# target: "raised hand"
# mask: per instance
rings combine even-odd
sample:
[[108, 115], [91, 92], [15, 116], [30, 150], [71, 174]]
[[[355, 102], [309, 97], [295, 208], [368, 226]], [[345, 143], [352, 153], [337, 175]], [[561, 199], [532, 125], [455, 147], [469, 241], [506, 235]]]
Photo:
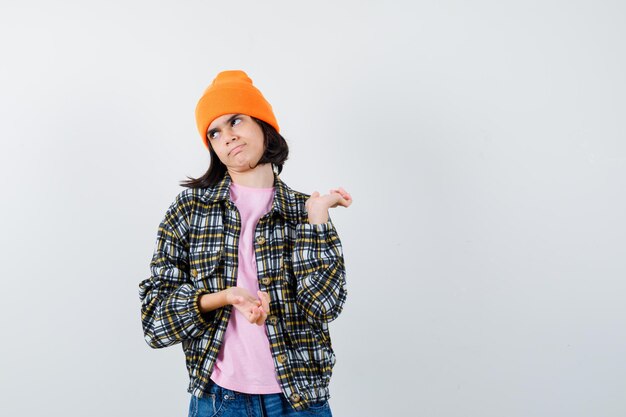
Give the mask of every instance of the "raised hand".
[[308, 214], [309, 223], [315, 224], [318, 223], [324, 223], [328, 221], [328, 209], [340, 206], [348, 208], [352, 203], [352, 197], [347, 191], [340, 187], [339, 188], [331, 189], [329, 194], [321, 195], [318, 191], [314, 191], [304, 204]]
[[264, 292], [258, 291], [257, 294], [259, 298], [254, 297], [249, 291], [244, 288], [238, 287], [231, 287], [226, 290], [226, 299], [227, 303], [233, 305], [250, 323], [254, 323], [260, 326], [264, 323], [269, 311], [269, 294]]

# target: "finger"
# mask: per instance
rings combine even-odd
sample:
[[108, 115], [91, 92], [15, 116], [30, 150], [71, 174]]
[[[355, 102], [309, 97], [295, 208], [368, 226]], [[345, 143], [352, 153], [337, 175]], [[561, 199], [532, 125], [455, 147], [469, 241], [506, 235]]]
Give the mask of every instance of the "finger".
[[268, 293], [260, 291], [258, 291], [259, 298], [260, 298], [262, 302], [262, 306], [261, 306], [268, 315], [270, 310], [269, 306], [269, 302], [270, 298]]
[[340, 202], [342, 200], [337, 200], [339, 201], [330, 207], [336, 207], [337, 204], [347, 207], [348, 202], [351, 202], [352, 198], [349, 193], [348, 193], [342, 188], [337, 188], [339, 189], [335, 189], [331, 190], [331, 195], [333, 194], [337, 194], [345, 200], [346, 201]]
[[351, 200], [350, 202], [343, 197], [339, 195], [338, 194], [335, 201], [330, 207], [330, 208], [334, 208], [338, 206], [339, 205], [346, 207], [350, 204]]
[[259, 297], [260, 300], [264, 300], [268, 302], [269, 302], [270, 298], [269, 293], [264, 291], [258, 290], [257, 293]]
[[265, 321], [268, 315], [264, 310], [263, 308], [260, 308], [260, 314], [261, 312], [259, 319], [258, 317], [257, 323], [258, 325], [262, 325]]
[[351, 196], [347, 195], [343, 195], [341, 201], [340, 199], [340, 204], [345, 207], [347, 207], [352, 203], [352, 199]]
[[265, 319], [267, 319], [267, 314], [258, 318], [258, 320], [256, 322], [257, 326], [263, 326], [263, 323], [265, 323]]
[[265, 312], [268, 314], [270, 314], [270, 300], [269, 295], [266, 295], [265, 303], [264, 308]]
[[345, 189], [341, 187], [337, 187], [330, 190], [332, 192], [334, 192], [338, 193], [342, 195], [349, 195], [349, 194]]
[[256, 323], [261, 313], [260, 312], [258, 309], [259, 308], [253, 308], [253, 309], [248, 319], [250, 323]]
[[266, 319], [268, 315], [267, 314], [265, 310], [261, 307], [259, 309], [260, 315], [257, 321], [261, 323], [262, 324]]

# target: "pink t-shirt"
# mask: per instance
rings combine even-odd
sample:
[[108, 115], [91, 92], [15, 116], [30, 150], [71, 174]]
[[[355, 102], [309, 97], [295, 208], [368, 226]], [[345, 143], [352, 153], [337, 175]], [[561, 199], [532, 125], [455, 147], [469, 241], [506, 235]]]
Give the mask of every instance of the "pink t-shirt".
[[[211, 379], [221, 387], [248, 394], [268, 394], [281, 392], [276, 376], [265, 325], [260, 326], [249, 322], [238, 310], [233, 307], [222, 345], [212, 372]], [[256, 298], [259, 287], [254, 246], [254, 235], [259, 219], [271, 209], [275, 188], [256, 188], [239, 185], [231, 181], [230, 195], [240, 214], [241, 228], [238, 252], [238, 267], [237, 286], [245, 288]]]

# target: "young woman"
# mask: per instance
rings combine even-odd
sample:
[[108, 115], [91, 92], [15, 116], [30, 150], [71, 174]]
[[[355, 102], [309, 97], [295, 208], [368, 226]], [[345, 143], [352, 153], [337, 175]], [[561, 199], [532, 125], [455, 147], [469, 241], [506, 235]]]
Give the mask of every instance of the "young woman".
[[341, 243], [328, 213], [329, 208], [351, 205], [352, 197], [341, 187], [322, 195], [316, 191], [309, 195], [292, 190], [278, 177], [288, 156], [288, 149], [270, 105], [243, 70], [220, 72], [200, 99], [196, 108], [197, 126], [212, 161], [205, 176], [182, 183], [187, 188], [176, 197], [159, 225], [155, 250], [150, 266], [151, 276], [140, 283], [142, 321], [146, 342], [155, 349], [182, 343], [189, 375], [190, 416], [291, 416], [310, 415], [331, 416], [328, 387], [335, 359], [327, 324], [341, 313], [346, 297], [345, 269]]

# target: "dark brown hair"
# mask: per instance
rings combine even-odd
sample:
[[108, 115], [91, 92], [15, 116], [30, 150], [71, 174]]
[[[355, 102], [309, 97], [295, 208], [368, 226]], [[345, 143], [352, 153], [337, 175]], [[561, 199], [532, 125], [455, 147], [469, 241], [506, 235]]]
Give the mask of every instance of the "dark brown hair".
[[[257, 165], [267, 163], [271, 163], [273, 168], [277, 174], [281, 174], [284, 163], [288, 158], [289, 149], [286, 140], [276, 130], [273, 126], [259, 119], [251, 117], [261, 128], [264, 138], [264, 146], [265, 150]], [[207, 139], [209, 145], [210, 163], [207, 172], [202, 176], [198, 178], [186, 177], [189, 179], [181, 181], [180, 185], [184, 187], [193, 188], [205, 188], [213, 186], [220, 182], [223, 178], [226, 171], [226, 167], [220, 160]]]

